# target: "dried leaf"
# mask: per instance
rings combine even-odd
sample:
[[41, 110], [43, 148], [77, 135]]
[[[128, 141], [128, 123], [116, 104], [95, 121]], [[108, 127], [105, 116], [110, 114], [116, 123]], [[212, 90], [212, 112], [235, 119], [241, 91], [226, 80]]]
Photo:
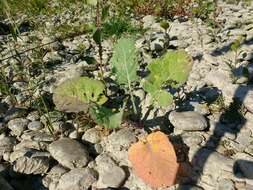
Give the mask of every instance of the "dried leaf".
[[179, 166], [174, 148], [165, 134], [161, 132], [156, 132], [150, 134], [144, 139], [136, 143], [131, 146], [128, 152], [128, 157], [132, 164], [134, 171], [141, 179], [152, 187], [157, 188], [162, 187], [166, 187], [171, 186], [175, 184], [177, 174]]

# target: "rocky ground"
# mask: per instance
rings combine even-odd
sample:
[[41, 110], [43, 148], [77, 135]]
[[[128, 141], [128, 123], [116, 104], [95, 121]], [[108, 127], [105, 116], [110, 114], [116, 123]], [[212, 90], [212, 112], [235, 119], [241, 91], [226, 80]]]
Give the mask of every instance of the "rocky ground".
[[[98, 126], [91, 128], [83, 127], [69, 114], [53, 111], [45, 112], [45, 106], [40, 96], [50, 102], [52, 92], [55, 86], [66, 79], [90, 74], [97, 75], [97, 69], [86, 63], [93, 58], [98, 59], [98, 50], [96, 45], [88, 34], [77, 36], [59, 41], [58, 33], [52, 33], [51, 28], [62, 23], [73, 23], [77, 25], [89, 20], [76, 8], [74, 12], [70, 9], [59, 16], [50, 19], [42, 17], [38, 18], [39, 22], [44, 22], [46, 26], [43, 30], [32, 30], [25, 18], [20, 18], [20, 28], [22, 32], [15, 43], [7, 30], [0, 35], [1, 53], [1, 66], [2, 74], [7, 81], [12, 93], [1, 94], [0, 111], [0, 190], [56, 190], [113, 189], [146, 190], [152, 189], [135, 176], [127, 157], [128, 147], [148, 132], [144, 128], [136, 127], [134, 123], [108, 133]], [[140, 20], [132, 20], [143, 24], [147, 30], [144, 35], [140, 35], [135, 45], [141, 52], [141, 66], [148, 64], [154, 56], [158, 56], [168, 49], [184, 49], [193, 57], [194, 65], [187, 83], [175, 96], [183, 100], [180, 105], [163, 110], [151, 111], [145, 122], [145, 126], [151, 126], [153, 130], [160, 129], [167, 132], [176, 149], [183, 171], [183, 175], [179, 175], [179, 185], [167, 189], [204, 190], [248, 190], [253, 189], [253, 75], [253, 6], [230, 5], [220, 2], [221, 11], [216, 21], [221, 26], [217, 28], [210, 28], [200, 20], [192, 20], [185, 18], [175, 18], [166, 32], [152, 16], [146, 16]], [[111, 55], [113, 41], [109, 39], [103, 42], [103, 62], [107, 63]], [[148, 99], [144, 91], [140, 90], [134, 93], [140, 98], [144, 117], [147, 111], [145, 106]], [[239, 37], [243, 38], [241, 47], [236, 51], [231, 51], [230, 45]], [[49, 121], [55, 132], [52, 136], [48, 129]], [[8, 21], [1, 23], [0, 27], [8, 29]], [[16, 107], [12, 107], [13, 95], [17, 101]], [[31, 48], [31, 50], [17, 55], [15, 54]], [[47, 43], [41, 48], [32, 48]]]

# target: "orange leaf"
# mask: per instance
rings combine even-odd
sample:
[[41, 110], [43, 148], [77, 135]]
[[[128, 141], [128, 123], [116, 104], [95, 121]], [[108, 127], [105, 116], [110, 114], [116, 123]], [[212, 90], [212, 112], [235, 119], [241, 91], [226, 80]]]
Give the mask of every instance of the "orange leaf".
[[131, 146], [128, 152], [128, 157], [132, 164], [134, 172], [146, 183], [155, 188], [162, 187], [166, 187], [171, 186], [175, 184], [177, 174], [179, 166], [174, 148], [165, 134], [161, 132], [152, 133], [142, 140], [136, 143]]

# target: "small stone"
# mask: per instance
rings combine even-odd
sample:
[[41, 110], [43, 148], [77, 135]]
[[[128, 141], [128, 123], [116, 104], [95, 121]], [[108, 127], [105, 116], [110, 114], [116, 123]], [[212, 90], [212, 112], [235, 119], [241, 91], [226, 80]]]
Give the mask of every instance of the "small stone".
[[79, 136], [77, 130], [74, 130], [70, 132], [68, 136], [69, 136], [70, 139], [78, 139]]
[[199, 132], [186, 132], [188, 133], [183, 133], [181, 136], [184, 143], [189, 147], [190, 147], [194, 146], [199, 145], [203, 142], [204, 142], [205, 138], [200, 134], [197, 133]]
[[35, 131], [41, 130], [43, 127], [42, 123], [39, 121], [33, 121], [28, 124], [28, 129]]
[[86, 190], [90, 189], [90, 188], [95, 181], [96, 181], [97, 177], [96, 172], [89, 168], [75, 168], [61, 176], [59, 183], [57, 187], [57, 190]]
[[169, 118], [170, 121], [174, 127], [180, 130], [187, 131], [200, 131], [204, 130], [208, 127], [207, 122], [204, 116], [197, 112], [190, 111], [186, 112], [176, 112], [174, 111], [170, 113]]
[[6, 122], [12, 119], [19, 118], [23, 117], [27, 112], [27, 110], [23, 108], [13, 107], [9, 109], [8, 109], [4, 117], [4, 121]]
[[54, 51], [53, 52], [49, 52], [43, 57], [43, 61], [46, 63], [51, 64], [57, 64], [61, 63], [63, 59], [62, 58], [58, 53], [59, 52]]
[[93, 144], [99, 143], [101, 139], [101, 133], [98, 129], [94, 128], [90, 128], [92, 129], [88, 129], [84, 134], [82, 137], [82, 140]]
[[143, 20], [143, 28], [145, 29], [146, 28], [147, 29], [151, 27], [155, 22], [155, 17], [151, 15], [146, 15], [148, 16], [143, 17], [142, 22]]
[[53, 158], [59, 162], [61, 164], [66, 167], [71, 169], [76, 168], [80, 168], [85, 167], [88, 163], [90, 158], [89, 157], [88, 151], [86, 149], [82, 144], [74, 140], [67, 138], [62, 138], [50, 144], [48, 149]]
[[29, 122], [29, 120], [22, 118], [15, 118], [17, 119], [10, 120], [8, 123], [8, 128], [11, 130], [12, 134], [16, 136], [20, 136], [26, 129]]
[[117, 166], [115, 162], [112, 159], [112, 158], [105, 154], [101, 154], [96, 158], [97, 170], [99, 174], [99, 178], [97, 183], [97, 187], [100, 188], [106, 188], [110, 187], [117, 188], [121, 186], [124, 181], [126, 177], [126, 175], [124, 171], [121, 167]]
[[54, 137], [52, 135], [40, 130], [41, 131], [26, 131], [22, 134], [21, 139], [26, 140], [32, 140], [41, 142], [42, 141], [46, 142], [50, 142], [54, 141]]
[[39, 120], [40, 117], [39, 112], [35, 111], [34, 111], [30, 113], [29, 113], [26, 118], [31, 121], [34, 121]]
[[7, 152], [11, 152], [16, 142], [15, 138], [11, 137], [7, 137], [3, 135], [0, 135], [0, 157], [3, 156], [4, 153]]
[[229, 179], [223, 179], [219, 181], [218, 185], [218, 189], [216, 190], [235, 190], [235, 187], [233, 181]]
[[30, 140], [22, 140], [21, 142], [16, 145], [15, 144], [14, 150], [18, 150], [26, 148], [30, 149], [41, 150], [46, 150], [47, 146], [48, 148], [48, 143], [41, 141], [42, 142]]
[[235, 156], [236, 160], [237, 159], [234, 165], [234, 168], [239, 169], [239, 170], [243, 175], [245, 177], [249, 179], [253, 179], [253, 156], [251, 156], [245, 153], [237, 153]]
[[41, 42], [43, 44], [45, 44], [44, 48], [45, 48], [49, 51], [55, 50], [55, 51], [63, 49], [64, 47], [60, 42], [55, 39], [51, 37], [47, 37], [47, 36], [43, 38]]
[[54, 189], [56, 189], [56, 187], [58, 184], [59, 180], [63, 174], [67, 173], [69, 171], [60, 165], [57, 165], [53, 167], [43, 179], [42, 181], [43, 185], [51, 190]]

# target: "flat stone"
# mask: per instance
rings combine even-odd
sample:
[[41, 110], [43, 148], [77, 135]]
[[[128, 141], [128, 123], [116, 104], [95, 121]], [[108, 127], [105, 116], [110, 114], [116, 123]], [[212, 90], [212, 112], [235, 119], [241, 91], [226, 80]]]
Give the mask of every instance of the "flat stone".
[[170, 121], [175, 128], [180, 130], [187, 131], [200, 131], [204, 130], [208, 127], [207, 122], [204, 116], [197, 112], [190, 111], [186, 112], [176, 112], [174, 111], [170, 113], [169, 118]]
[[124, 171], [121, 167], [117, 166], [115, 162], [113, 161], [111, 157], [110, 157], [106, 154], [101, 154], [96, 158], [97, 170], [99, 174], [97, 185], [98, 188], [106, 188], [111, 187], [116, 188], [120, 187], [123, 183], [126, 177], [126, 175]]
[[54, 137], [50, 134], [46, 133], [48, 132], [43, 131], [39, 130], [41, 131], [32, 131], [28, 130], [26, 131], [22, 134], [21, 139], [26, 140], [32, 140], [42, 142], [40, 141], [46, 142], [50, 142], [54, 141]]
[[96, 180], [97, 178], [96, 172], [89, 168], [75, 168], [61, 176], [59, 183], [57, 187], [57, 190], [88, 190]]
[[53, 158], [59, 162], [59, 163], [68, 168], [72, 169], [76, 168], [80, 168], [84, 167], [88, 164], [90, 157], [89, 159], [89, 154], [85, 147], [80, 143], [74, 140], [67, 138], [62, 138], [50, 144], [48, 149]]
[[43, 124], [39, 121], [33, 121], [28, 124], [28, 129], [35, 131], [40, 130], [43, 128]]
[[24, 174], [42, 174], [46, 173], [49, 168], [49, 158], [47, 157], [30, 157], [24, 156], [19, 158], [14, 162], [14, 166], [13, 168], [15, 172], [23, 173]]

